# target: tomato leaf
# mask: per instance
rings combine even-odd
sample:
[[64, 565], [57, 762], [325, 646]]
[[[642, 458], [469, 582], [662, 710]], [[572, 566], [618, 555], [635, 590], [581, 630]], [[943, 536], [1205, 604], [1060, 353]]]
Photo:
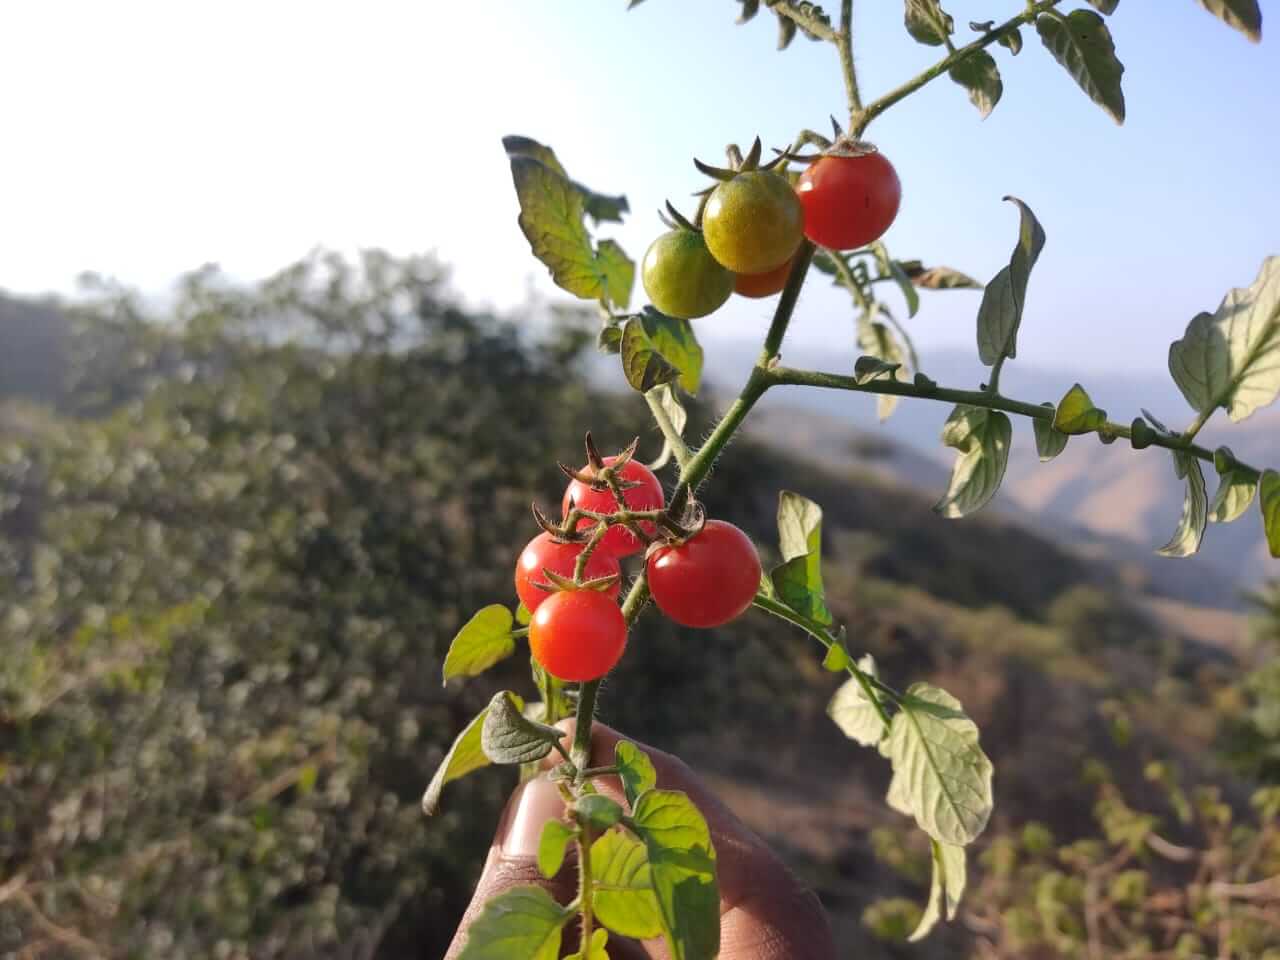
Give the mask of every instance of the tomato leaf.
[[1023, 41], [1019, 27], [1016, 27], [1006, 33], [1001, 34], [997, 40], [1000, 45], [1010, 50], [1011, 55], [1015, 56], [1019, 54], [1023, 47]]
[[573, 913], [556, 902], [547, 891], [539, 887], [523, 886], [510, 889], [488, 901], [482, 911], [468, 927], [466, 943], [457, 960], [511, 960], [516, 957], [532, 960], [556, 960], [559, 956], [563, 927]]
[[1262, 515], [1265, 533], [1271, 556], [1280, 558], [1280, 475], [1277, 471], [1268, 469], [1262, 473], [1259, 483], [1259, 504]]
[[604, 280], [607, 299], [616, 309], [624, 310], [629, 307], [632, 289], [634, 285], [635, 265], [626, 255], [620, 246], [613, 239], [606, 239], [597, 244], [597, 260]]
[[1182, 515], [1178, 526], [1169, 541], [1156, 552], [1162, 556], [1181, 558], [1192, 556], [1198, 551], [1208, 519], [1208, 505], [1205, 482], [1198, 457], [1181, 451], [1173, 451], [1173, 457], [1176, 474], [1187, 481]]
[[[837, 690], [827, 707], [827, 713], [845, 735], [861, 745], [868, 747], [876, 745], [883, 737], [886, 731], [876, 704], [869, 698], [856, 677], [850, 676]], [[867, 653], [857, 663], [858, 670], [872, 678], [878, 675], [874, 659]]]
[[954, 919], [967, 882], [966, 872], [966, 853], [964, 847], [931, 840], [932, 864], [931, 887], [929, 899], [918, 925], [908, 938], [908, 942], [916, 942], [924, 938], [944, 915], [947, 920]]
[[1266, 258], [1252, 286], [1230, 290], [1214, 314], [1201, 313], [1192, 319], [1183, 338], [1171, 344], [1169, 351], [1169, 368], [1174, 379], [1191, 407], [1203, 415], [1222, 405], [1234, 422], [1242, 421], [1258, 409], [1273, 402], [1280, 391], [1280, 255]]
[[1120, 125], [1125, 117], [1125, 103], [1121, 83], [1124, 66], [1116, 57], [1113, 40], [1103, 18], [1093, 11], [1080, 9], [1064, 15], [1052, 10], [1043, 13], [1036, 19], [1036, 27], [1044, 45], [1090, 98], [1099, 105]]
[[1230, 26], [1244, 34], [1252, 42], [1260, 42], [1262, 17], [1257, 0], [1198, 0], [1201, 6]]
[[720, 943], [720, 902], [714, 850], [706, 821], [684, 792], [649, 790], [638, 798], [632, 818], [636, 831], [644, 842], [648, 857], [652, 887], [658, 903], [663, 930], [673, 960], [701, 960], [718, 956]]
[[[598, 193], [571, 179], [570, 184], [582, 195], [585, 212], [598, 223], [604, 221], [622, 222], [623, 214], [629, 213], [629, 205], [625, 196], [611, 196]], [[524, 155], [538, 161], [568, 180], [568, 175], [551, 148], [527, 137], [510, 134], [502, 139], [504, 148], [509, 156]]]
[[511, 611], [503, 605], [497, 604], [485, 607], [474, 615], [461, 629], [451, 643], [443, 664], [443, 677], [445, 682], [452, 678], [462, 676], [476, 676], [514, 652], [515, 642], [512, 633], [514, 620]]
[[941, 46], [954, 31], [954, 19], [944, 12], [937, 0], [905, 0], [905, 25], [908, 32], [917, 42], [931, 46]]
[[628, 804], [633, 806], [640, 795], [656, 786], [656, 772], [648, 756], [633, 743], [620, 739], [615, 748], [615, 764], [618, 768], [619, 775]]
[[1024, 309], [1029, 276], [1043, 248], [1046, 238], [1044, 231], [1030, 208], [1018, 198], [1006, 195], [1005, 200], [1014, 203], [1020, 211], [1020, 226], [1018, 243], [1012, 252], [1009, 265], [1001, 269], [986, 287], [979, 309], [977, 323], [977, 341], [981, 361], [988, 366], [993, 366], [1001, 356], [1016, 357], [1016, 340]]
[[778, 512], [778, 526], [783, 563], [772, 571], [772, 580], [778, 598], [793, 610], [824, 625], [831, 625], [832, 617], [825, 603], [825, 593], [821, 572], [821, 533], [822, 511], [818, 504], [798, 494], [788, 491], [781, 491]]
[[925, 268], [920, 261], [899, 261], [900, 267], [916, 288], [937, 290], [954, 289], [982, 289], [983, 285], [960, 271], [944, 266]]
[[1094, 431], [1108, 420], [1106, 411], [1095, 407], [1088, 393], [1078, 382], [1070, 389], [1057, 406], [1052, 424], [1052, 428], [1068, 435], [1083, 435]]
[[[1069, 436], [1053, 426], [1051, 421], [1036, 419], [1032, 423], [1040, 462], [1047, 462], [1053, 459], [1063, 451], [1067, 445]], [[1043, 406], [1054, 409], [1054, 405], [1046, 402]]]
[[1257, 474], [1240, 466], [1229, 448], [1220, 446], [1215, 452], [1214, 464], [1220, 478], [1218, 487], [1209, 510], [1209, 522], [1231, 523], [1246, 511], [1256, 495], [1259, 479]]
[[934, 507], [934, 511], [947, 518], [960, 518], [979, 510], [994, 496], [1004, 478], [1012, 436], [1012, 426], [1004, 413], [966, 405], [957, 405], [948, 418], [942, 432], [942, 443], [959, 451], [954, 464], [948, 491]]
[[598, 831], [605, 830], [617, 824], [624, 814], [622, 807], [616, 802], [600, 794], [588, 794], [576, 800], [575, 809], [579, 822]]
[[992, 56], [984, 50], [980, 50], [953, 66], [948, 72], [951, 79], [968, 91], [970, 101], [979, 111], [983, 119], [990, 115], [1003, 94], [1003, 84], [996, 62]]
[[426, 816], [432, 816], [438, 808], [439, 799], [444, 785], [491, 763], [482, 748], [482, 727], [490, 709], [486, 707], [469, 723], [457, 737], [446, 754], [424, 793], [421, 805]]
[[1089, 0], [1090, 4], [1101, 13], [1109, 16], [1117, 9], [1119, 0]]
[[570, 841], [576, 836], [576, 831], [561, 820], [549, 820], [543, 826], [536, 857], [538, 869], [545, 878], [553, 879], [562, 867]]
[[892, 720], [888, 736], [880, 744], [880, 752], [891, 761], [893, 772], [886, 800], [892, 808], [913, 816], [922, 829], [940, 843], [963, 845], [973, 841], [984, 830], [993, 808], [992, 782], [993, 766], [978, 744], [979, 731], [958, 700], [945, 691], [925, 683], [916, 683], [908, 690]]
[[[659, 405], [666, 414], [677, 435], [682, 437], [687, 421], [687, 412], [681, 403], [675, 391], [668, 382], [657, 386], [652, 391], [656, 397]], [[669, 462], [674, 453], [669, 442], [664, 441], [664, 445], [658, 457], [648, 465], [651, 470], [659, 470]]]
[[602, 835], [591, 845], [590, 854], [594, 891], [593, 905], [598, 920], [611, 931], [623, 936], [644, 939], [660, 936], [663, 932], [661, 911], [652, 887], [650, 867], [645, 843], [616, 829]]
[[492, 698], [481, 728], [481, 743], [484, 753], [492, 762], [502, 764], [516, 764], [536, 761], [547, 755], [560, 740], [563, 735], [562, 731], [527, 717], [523, 711], [523, 704], [516, 695], [508, 691], [501, 691]]
[[703, 361], [703, 352], [688, 322], [667, 316], [649, 305], [643, 312], [626, 317], [623, 325], [621, 351], [624, 373], [631, 387], [643, 393], [662, 383], [668, 383], [678, 378], [681, 388], [695, 396], [700, 386]]

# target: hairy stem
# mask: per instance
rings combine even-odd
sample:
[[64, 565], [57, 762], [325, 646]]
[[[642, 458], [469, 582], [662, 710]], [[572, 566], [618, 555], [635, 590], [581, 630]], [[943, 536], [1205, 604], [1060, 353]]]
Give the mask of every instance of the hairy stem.
[[806, 276], [817, 248], [812, 242], [805, 238], [794, 256], [791, 269], [765, 340], [760, 359], [761, 364], [768, 365], [778, 354]]
[[[1043, 421], [1053, 421], [1054, 408], [979, 391], [962, 390], [927, 384], [881, 379], [860, 383], [852, 376], [777, 367], [764, 372], [766, 387], [782, 385], [802, 385], [874, 394], [883, 394], [969, 405], [1012, 413]], [[1214, 460], [1213, 451], [1180, 437], [1157, 434], [1151, 440], [1151, 445], [1192, 455], [1211, 464]], [[1101, 436], [1130, 439], [1132, 429], [1127, 425], [1106, 421], [1095, 431]], [[1249, 465], [1237, 462], [1245, 477], [1257, 478], [1261, 471]]]
[[[820, 642], [824, 647], [829, 648], [837, 642], [825, 626], [805, 617], [781, 603], [759, 593], [754, 600], [753, 605], [798, 627]], [[856, 679], [864, 694], [876, 710], [887, 731], [890, 724], [890, 717], [879, 697], [875, 694], [873, 686], [896, 698], [900, 698], [896, 692], [882, 684], [876, 683], [850, 659], [846, 668], [848, 673]]]
[[862, 110], [862, 105], [853, 55], [853, 31], [852, 0], [842, 0], [839, 34], [836, 40], [846, 91], [851, 125], [855, 122], [856, 115]]
[[1062, 0], [1041, 0], [1030, 5], [1023, 13], [1011, 18], [976, 40], [956, 50], [943, 59], [892, 91], [877, 99], [860, 112], [853, 126], [854, 137], [860, 137], [872, 120], [900, 101], [914, 93], [930, 82], [966, 60], [1024, 24], [1031, 22], [1042, 13], [1055, 7]]
[[801, 8], [792, 4], [791, 0], [776, 0], [768, 6], [775, 13], [793, 21], [800, 27], [822, 40], [838, 44], [839, 38], [837, 32], [825, 23], [805, 11]]
[[577, 840], [579, 857], [580, 882], [579, 895], [580, 911], [582, 920], [581, 929], [580, 953], [584, 957], [588, 956], [593, 924], [593, 881], [589, 853], [593, 838], [590, 830], [584, 823], [580, 829]]

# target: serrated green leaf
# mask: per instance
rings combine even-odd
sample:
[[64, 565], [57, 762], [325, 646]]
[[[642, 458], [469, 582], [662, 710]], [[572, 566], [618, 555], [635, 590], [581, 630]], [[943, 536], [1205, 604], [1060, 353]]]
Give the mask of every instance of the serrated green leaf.
[[1120, 125], [1125, 117], [1125, 103], [1121, 82], [1124, 66], [1116, 57], [1113, 40], [1103, 18], [1092, 10], [1076, 10], [1066, 15], [1053, 11], [1044, 12], [1036, 19], [1036, 27], [1044, 45], [1090, 98], [1099, 105]]
[[624, 310], [629, 307], [635, 274], [635, 264], [614, 240], [606, 239], [597, 244], [597, 261], [604, 279], [606, 299], [618, 310]]
[[1198, 0], [1201, 6], [1230, 26], [1244, 34], [1252, 42], [1261, 42], [1261, 12], [1257, 0]]
[[[1050, 461], [1060, 454], [1066, 447], [1069, 439], [1068, 435], [1054, 428], [1051, 421], [1035, 419], [1033, 425], [1038, 455], [1041, 462], [1046, 462]], [[1043, 404], [1047, 407], [1053, 409], [1053, 404]]]
[[446, 655], [443, 667], [443, 678], [445, 682], [452, 678], [462, 676], [476, 676], [513, 653], [515, 649], [515, 641], [512, 634], [514, 620], [511, 611], [503, 605], [495, 604], [481, 609], [465, 624], [454, 638]]
[[624, 814], [622, 807], [616, 801], [599, 794], [589, 794], [578, 799], [574, 806], [580, 822], [598, 831], [607, 829], [617, 824]]
[[606, 948], [609, 933], [604, 929], [598, 928], [592, 932], [591, 940], [586, 953], [578, 952], [566, 956], [565, 960], [610, 960]]
[[985, 365], [992, 366], [1001, 356], [1016, 357], [1016, 340], [1024, 309], [1029, 276], [1045, 244], [1046, 235], [1031, 209], [1018, 198], [1007, 195], [1004, 199], [1018, 206], [1020, 216], [1019, 239], [1011, 255], [1009, 265], [1001, 269], [986, 287], [979, 309], [977, 324], [977, 340], [980, 358]]
[[1244, 420], [1256, 410], [1273, 402], [1280, 391], [1280, 256], [1266, 258], [1254, 283], [1248, 288], [1230, 290], [1214, 315], [1200, 313], [1191, 321], [1183, 338], [1172, 343], [1169, 350], [1169, 366], [1172, 376], [1193, 409], [1204, 414], [1222, 405], [1234, 422]]
[[[856, 677], [851, 676], [837, 690], [827, 707], [827, 713], [846, 736], [865, 747], [873, 746], [880, 742], [886, 731], [883, 721], [874, 703], [868, 697]], [[868, 654], [859, 659], [857, 665], [861, 672], [872, 677], [878, 676], [874, 659]]]
[[536, 858], [538, 869], [545, 878], [552, 879], [559, 873], [564, 861], [569, 843], [576, 837], [576, 831], [561, 820], [549, 820], [543, 826]]
[[908, 938], [908, 942], [916, 942], [924, 938], [944, 915], [947, 920], [954, 919], [967, 882], [966, 855], [964, 847], [940, 843], [936, 840], [931, 840], [932, 864], [931, 888], [929, 899], [920, 921], [913, 933]]
[[525, 136], [512, 135], [502, 138], [503, 145], [509, 157], [520, 155], [526, 156], [543, 164], [564, 178], [581, 194], [585, 212], [598, 223], [606, 221], [621, 222], [623, 214], [629, 212], [629, 205], [625, 196], [611, 196], [598, 193], [575, 181], [571, 180], [551, 148]]
[[1259, 481], [1259, 502], [1266, 538], [1271, 556], [1280, 558], [1280, 475], [1277, 471], [1268, 469], [1263, 472]]
[[1010, 50], [1011, 55], [1015, 56], [1019, 54], [1023, 47], [1023, 41], [1019, 27], [1016, 27], [1006, 33], [1002, 34], [997, 41], [1000, 45]]
[[1052, 424], [1053, 428], [1067, 435], [1080, 435], [1096, 431], [1107, 419], [1106, 411], [1095, 407], [1087, 391], [1078, 382], [1070, 389], [1057, 406]]
[[905, 0], [905, 25], [908, 32], [917, 42], [931, 46], [941, 46], [954, 31], [954, 22], [952, 17], [944, 12], [937, 0]]
[[593, 844], [590, 851], [594, 891], [593, 903], [597, 918], [607, 928], [622, 936], [644, 939], [660, 936], [663, 932], [661, 911], [652, 887], [646, 844], [616, 829], [602, 835]]
[[523, 886], [510, 889], [488, 901], [482, 911], [468, 927], [466, 943], [457, 960], [513, 960], [516, 956], [528, 960], [558, 960], [563, 926], [573, 914], [555, 901], [547, 891], [539, 887]]
[[880, 744], [880, 752], [890, 760], [894, 769], [886, 801], [896, 810], [908, 811], [924, 831], [941, 843], [963, 846], [977, 838], [985, 827], [993, 807], [992, 782], [993, 766], [979, 746], [979, 731], [958, 700], [946, 692], [923, 682], [909, 688], [892, 720], [889, 734]]
[[1119, 0], [1089, 0], [1090, 4], [1101, 13], [1109, 16], [1117, 9]]
[[621, 347], [624, 371], [630, 385], [642, 393], [678, 377], [680, 385], [689, 395], [695, 395], [700, 387], [703, 362], [703, 352], [689, 322], [666, 316], [649, 305], [642, 313], [628, 317], [624, 323]]
[[979, 407], [957, 405], [943, 427], [942, 438], [944, 444], [959, 451], [954, 464], [948, 491], [934, 507], [934, 511], [947, 518], [964, 517], [982, 508], [997, 492], [1005, 474], [1012, 437], [1011, 423], [1005, 414]]
[[491, 763], [482, 748], [482, 727], [489, 711], [487, 706], [467, 725], [454, 741], [434, 775], [424, 794], [422, 802], [423, 812], [428, 816], [433, 815], [438, 807], [439, 798], [444, 785]]
[[979, 111], [983, 119], [990, 115], [1003, 94], [1003, 84], [996, 62], [992, 56], [984, 50], [979, 50], [950, 69], [948, 73], [953, 81], [967, 90], [970, 101]]
[[[660, 406], [667, 416], [678, 436], [682, 436], [687, 422], [687, 411], [681, 403], [675, 391], [670, 384], [660, 384], [650, 392], [655, 395]], [[651, 470], [659, 470], [669, 462], [674, 453], [669, 443], [664, 440], [664, 445], [658, 457], [648, 465]]]
[[1219, 484], [1209, 511], [1210, 522], [1225, 523], [1232, 522], [1247, 510], [1257, 492], [1258, 478], [1255, 473], [1240, 466], [1229, 448], [1220, 446], [1215, 452], [1215, 467], [1220, 476]]
[[[904, 382], [908, 379], [905, 352], [891, 330], [884, 324], [874, 320], [870, 310], [864, 310], [857, 321], [857, 340], [859, 348], [868, 356], [882, 361], [885, 366], [869, 371], [872, 376], [890, 372], [893, 379]], [[877, 411], [879, 419], [883, 421], [889, 417], [901, 398], [891, 394], [880, 394], [877, 398]]]
[[1192, 556], [1198, 551], [1206, 526], [1208, 514], [1208, 505], [1205, 482], [1198, 458], [1190, 454], [1174, 450], [1173, 457], [1176, 474], [1187, 481], [1183, 510], [1178, 526], [1169, 541], [1157, 551], [1162, 556], [1181, 558]]
[[820, 623], [828, 625], [833, 621], [825, 603], [825, 593], [821, 573], [821, 532], [822, 510], [818, 504], [792, 491], [781, 491], [779, 500], [778, 523], [781, 554], [784, 562], [772, 572], [772, 581], [778, 598], [793, 610]]
[[628, 804], [633, 806], [640, 795], [656, 786], [656, 772], [648, 756], [636, 744], [620, 739], [615, 748], [615, 764], [619, 770], [619, 775]]
[[536, 761], [547, 755], [563, 736], [563, 732], [554, 727], [535, 721], [523, 713], [523, 704], [517, 696], [509, 691], [501, 691], [493, 697], [487, 710], [481, 730], [481, 743], [484, 753], [492, 762], [502, 764], [518, 764]]
[[503, 147], [509, 157], [520, 155], [527, 156], [541, 163], [568, 180], [567, 172], [563, 167], [551, 148], [531, 138], [518, 135], [509, 135], [502, 138]]
[[718, 955], [720, 942], [720, 905], [715, 854], [706, 820], [684, 793], [654, 789], [638, 797], [632, 817], [636, 830], [644, 842], [648, 856], [652, 887], [658, 903], [664, 932], [673, 960], [710, 960]]

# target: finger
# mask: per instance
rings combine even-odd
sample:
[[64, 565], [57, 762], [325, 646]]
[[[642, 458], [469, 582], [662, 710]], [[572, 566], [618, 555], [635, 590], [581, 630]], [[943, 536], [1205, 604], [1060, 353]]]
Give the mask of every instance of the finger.
[[[658, 788], [684, 791], [706, 819], [716, 854], [721, 900], [722, 960], [829, 960], [837, 956], [829, 922], [819, 900], [773, 853], [763, 840], [746, 826], [678, 757], [639, 743], [654, 765]], [[603, 724], [593, 723], [590, 766], [602, 767], [614, 764], [616, 743], [627, 738]], [[621, 781], [614, 775], [593, 780], [600, 792], [623, 803]], [[645, 945], [650, 957], [666, 960], [668, 953], [661, 941], [648, 941]], [[566, 749], [570, 746], [576, 725], [572, 718], [557, 725], [566, 731]]]
[[[536, 857], [543, 827], [549, 820], [563, 818], [565, 807], [557, 786], [544, 777], [537, 777], [517, 787], [503, 812], [473, 898], [462, 918], [445, 960], [455, 960], [466, 943], [466, 932], [489, 900], [514, 887], [532, 885], [546, 889], [562, 904], [574, 899], [577, 883], [576, 852], [572, 847], [564, 866], [552, 881], [547, 880], [537, 868]], [[615, 960], [643, 960], [647, 955], [633, 942], [611, 937], [609, 948]], [[565, 931], [566, 946], [570, 947], [577, 942], [576, 925]]]

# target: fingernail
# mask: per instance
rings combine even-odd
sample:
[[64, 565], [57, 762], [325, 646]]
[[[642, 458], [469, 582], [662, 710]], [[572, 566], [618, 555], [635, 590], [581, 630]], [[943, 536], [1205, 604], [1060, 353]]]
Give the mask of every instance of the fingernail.
[[510, 858], [532, 858], [536, 856], [543, 827], [547, 821], [560, 818], [564, 812], [564, 804], [557, 785], [544, 777], [539, 776], [523, 784], [511, 800], [505, 825], [505, 831], [499, 840], [503, 854]]

